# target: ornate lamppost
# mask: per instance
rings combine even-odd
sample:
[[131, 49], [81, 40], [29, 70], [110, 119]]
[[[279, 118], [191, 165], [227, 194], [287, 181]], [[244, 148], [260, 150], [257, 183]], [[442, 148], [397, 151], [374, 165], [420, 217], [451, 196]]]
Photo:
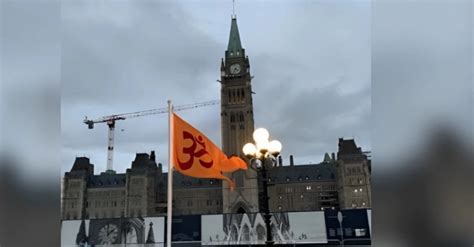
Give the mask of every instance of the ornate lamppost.
[[[273, 246], [274, 242], [272, 237], [271, 220], [271, 216], [269, 208], [268, 181], [267, 170], [276, 163], [276, 159], [281, 152], [282, 146], [280, 142], [276, 140], [269, 141], [269, 132], [263, 128], [259, 128], [254, 131], [253, 136], [256, 144], [248, 143], [243, 146], [243, 153], [250, 159], [251, 167], [254, 169], [260, 174], [262, 183], [263, 185], [259, 196], [262, 198], [260, 207], [260, 211], [263, 215], [266, 227], [266, 246]], [[270, 165], [270, 167], [266, 166]]]

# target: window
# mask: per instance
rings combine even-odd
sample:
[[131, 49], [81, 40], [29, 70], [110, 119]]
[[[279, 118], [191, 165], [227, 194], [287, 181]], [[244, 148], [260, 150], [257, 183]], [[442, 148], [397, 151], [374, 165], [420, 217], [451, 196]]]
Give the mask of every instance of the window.
[[345, 236], [350, 236], [348, 237], [352, 236], [352, 229], [350, 228], [346, 228], [344, 229], [345, 231]]
[[366, 229], [355, 229], [355, 236], [358, 237], [362, 236], [366, 236]]
[[311, 186], [306, 186], [306, 190], [311, 190]]
[[306, 175], [305, 180], [309, 180], [309, 176], [307, 176]]
[[290, 180], [289, 176], [288, 178], [287, 176], [286, 181], [289, 182]]
[[282, 206], [280, 206], [282, 205], [278, 206], [278, 210], [282, 210]]
[[280, 201], [282, 198], [281, 194], [279, 197]]
[[304, 197], [303, 193], [302, 195], [301, 193], [300, 198], [303, 199]]
[[298, 177], [298, 180], [301, 181], [303, 180], [302, 177]]

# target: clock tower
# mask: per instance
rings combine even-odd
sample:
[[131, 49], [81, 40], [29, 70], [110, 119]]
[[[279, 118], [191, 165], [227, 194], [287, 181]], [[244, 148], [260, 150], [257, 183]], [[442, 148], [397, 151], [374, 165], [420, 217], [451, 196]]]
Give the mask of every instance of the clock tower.
[[[221, 121], [222, 149], [227, 156], [235, 155], [247, 160], [243, 154], [242, 149], [245, 144], [253, 141], [252, 137], [254, 126], [251, 80], [249, 60], [241, 44], [236, 17], [232, 16], [228, 46], [225, 55], [221, 62]], [[231, 176], [236, 183], [236, 190], [230, 191], [227, 183], [223, 183], [223, 213], [243, 213], [258, 212], [258, 188], [257, 175], [255, 171], [249, 168], [247, 171], [240, 171], [234, 172]]]

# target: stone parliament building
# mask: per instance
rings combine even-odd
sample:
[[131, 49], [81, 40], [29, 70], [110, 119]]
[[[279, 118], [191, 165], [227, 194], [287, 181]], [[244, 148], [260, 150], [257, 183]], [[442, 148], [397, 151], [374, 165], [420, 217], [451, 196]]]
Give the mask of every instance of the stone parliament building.
[[[155, 152], [148, 153], [138, 153], [125, 173], [104, 172], [99, 175], [94, 175], [94, 166], [87, 157], [77, 157], [70, 171], [65, 173], [62, 187], [62, 220], [166, 216], [167, 173], [164, 174], [162, 165], [156, 162]], [[339, 138], [337, 155], [325, 153], [325, 159], [319, 164], [303, 164], [295, 165], [291, 154], [288, 164], [284, 164], [281, 155], [269, 172], [269, 182], [270, 210], [274, 212], [307, 211], [315, 211], [327, 208], [338, 208], [343, 209], [371, 207], [371, 161], [354, 140]], [[251, 142], [254, 125], [251, 80], [249, 59], [242, 46], [235, 16], [231, 20], [230, 36], [227, 49], [221, 63], [221, 121], [222, 149], [228, 156], [237, 155], [246, 160], [242, 153], [244, 143]], [[174, 197], [173, 208], [173, 215], [191, 215], [237, 213], [252, 213], [259, 212], [259, 181], [256, 171], [250, 169], [229, 174], [238, 186], [234, 191], [230, 191], [226, 183], [216, 179], [201, 179], [186, 177], [178, 173], [174, 173], [173, 184]]]

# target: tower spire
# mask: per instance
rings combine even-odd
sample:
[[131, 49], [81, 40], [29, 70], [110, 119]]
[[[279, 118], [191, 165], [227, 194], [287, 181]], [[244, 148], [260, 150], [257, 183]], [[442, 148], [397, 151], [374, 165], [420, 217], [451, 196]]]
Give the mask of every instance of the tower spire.
[[228, 45], [226, 53], [226, 58], [233, 57], [244, 57], [243, 50], [241, 43], [236, 17], [234, 16], [233, 15], [231, 22], [231, 28], [230, 32]]

